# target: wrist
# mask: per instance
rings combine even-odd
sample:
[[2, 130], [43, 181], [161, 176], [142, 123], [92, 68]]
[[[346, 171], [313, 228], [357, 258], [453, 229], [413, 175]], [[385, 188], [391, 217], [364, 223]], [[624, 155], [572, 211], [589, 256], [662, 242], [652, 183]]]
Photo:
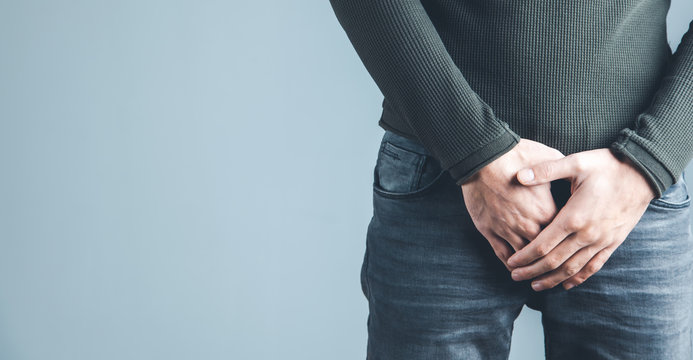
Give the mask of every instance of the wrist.
[[642, 187], [646, 189], [648, 195], [647, 196], [648, 201], [657, 198], [657, 189], [655, 186], [643, 172], [643, 170], [629, 158], [618, 153], [617, 152], [616, 157], [619, 161], [630, 169], [632, 173], [636, 174], [645, 186]]
[[478, 180], [479, 176], [479, 170], [460, 183], [459, 184], [460, 187], [463, 187], [468, 185]]

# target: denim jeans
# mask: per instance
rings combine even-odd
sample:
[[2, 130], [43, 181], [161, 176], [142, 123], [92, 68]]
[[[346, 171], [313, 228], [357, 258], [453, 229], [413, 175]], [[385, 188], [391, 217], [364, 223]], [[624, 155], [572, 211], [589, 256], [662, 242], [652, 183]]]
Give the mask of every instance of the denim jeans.
[[[691, 317], [693, 308], [693, 241], [689, 222], [690, 199], [683, 176], [659, 198], [652, 201], [639, 222], [600, 270], [580, 285], [568, 291], [559, 286], [537, 293], [529, 287], [531, 280], [516, 282], [495, 255], [489, 243], [476, 229], [466, 209], [460, 188], [421, 143], [386, 130], [382, 140], [373, 174], [373, 215], [367, 229], [366, 250], [361, 271], [361, 286], [369, 305], [367, 359], [508, 359], [514, 321], [524, 305], [541, 312], [546, 356], [550, 359], [692, 359]], [[569, 196], [569, 184], [565, 179], [552, 182], [552, 193], [560, 208]]]

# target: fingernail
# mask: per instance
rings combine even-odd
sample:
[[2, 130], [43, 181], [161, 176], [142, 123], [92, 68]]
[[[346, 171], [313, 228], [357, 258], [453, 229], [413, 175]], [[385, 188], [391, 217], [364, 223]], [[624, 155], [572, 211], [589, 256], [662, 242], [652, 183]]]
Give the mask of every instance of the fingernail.
[[514, 280], [518, 280], [520, 279], [520, 275], [519, 271], [513, 271], [512, 270], [511, 275], [513, 279]]
[[533, 282], [531, 285], [534, 290], [537, 291], [542, 290], [543, 288], [541, 283], [539, 282]]
[[518, 179], [523, 182], [529, 182], [533, 181], [535, 177], [532, 169], [522, 169], [518, 174]]
[[567, 283], [569, 284], [566, 284], [564, 288], [566, 289], [564, 290], [569, 290], [575, 286], [575, 285], [571, 283]]
[[509, 266], [514, 267], [517, 265], [516, 260], [517, 262], [516, 258], [511, 257], [509, 258], [508, 258], [507, 262]]

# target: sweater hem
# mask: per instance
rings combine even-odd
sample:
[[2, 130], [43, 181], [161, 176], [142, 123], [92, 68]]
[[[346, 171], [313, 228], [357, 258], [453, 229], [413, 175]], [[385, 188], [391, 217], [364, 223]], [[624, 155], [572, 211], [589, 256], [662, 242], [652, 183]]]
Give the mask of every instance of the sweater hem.
[[631, 140], [629, 135], [624, 134], [619, 141], [612, 143], [611, 148], [621, 154], [629, 158], [640, 170], [654, 187], [656, 194], [656, 198], [660, 198], [665, 191], [675, 182], [666, 168], [649, 152], [637, 143]]

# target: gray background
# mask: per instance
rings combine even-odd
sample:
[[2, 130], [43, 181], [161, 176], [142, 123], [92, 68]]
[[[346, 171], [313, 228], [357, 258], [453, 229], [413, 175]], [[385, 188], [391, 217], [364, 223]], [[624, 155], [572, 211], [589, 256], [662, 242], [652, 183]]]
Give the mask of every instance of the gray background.
[[[0, 332], [0, 360], [161, 359], [364, 359], [367, 306], [360, 289], [358, 274], [364, 250], [366, 226], [370, 218], [372, 170], [382, 131], [377, 125], [382, 97], [337, 23], [328, 1], [84, 1], [0, 1]], [[511, 359], [537, 359], [543, 352], [538, 313], [525, 308], [516, 326]], [[670, 13], [670, 42], [674, 49], [693, 16], [691, 1], [675, 0]]]

